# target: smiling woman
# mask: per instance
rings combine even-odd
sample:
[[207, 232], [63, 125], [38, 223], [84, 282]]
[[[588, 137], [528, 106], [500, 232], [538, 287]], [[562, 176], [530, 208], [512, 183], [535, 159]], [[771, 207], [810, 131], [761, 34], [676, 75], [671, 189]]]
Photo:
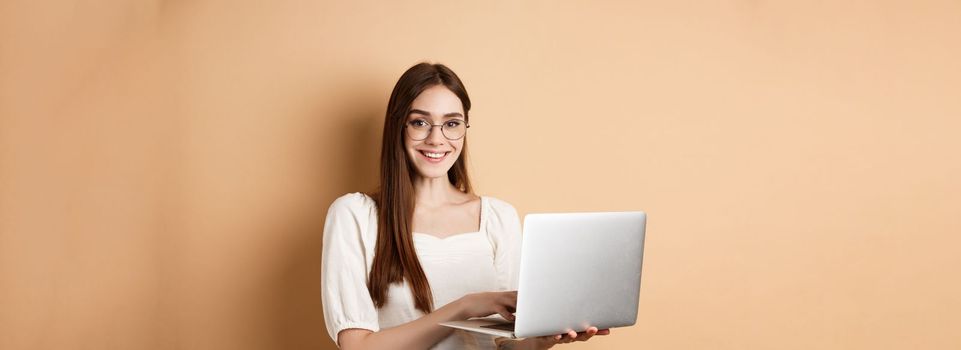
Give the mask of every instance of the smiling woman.
[[[418, 109], [411, 109], [411, 119], [407, 124], [407, 132], [410, 141], [425, 141], [432, 133], [433, 127], [441, 127], [442, 135], [452, 142], [460, 141], [465, 136], [466, 130], [469, 126], [461, 113], [448, 113], [443, 116], [444, 121], [439, 124], [433, 124], [430, 120], [438, 118], [431, 118], [431, 113]], [[429, 146], [424, 149], [418, 149], [419, 152], [428, 158], [428, 161], [438, 163], [453, 151], [437, 150], [431, 150]], [[439, 87], [434, 87], [422, 93], [422, 96], [429, 94], [437, 94], [444, 95], [450, 91]], [[417, 105], [417, 100], [413, 103]]]
[[[456, 159], [461, 166], [465, 165], [464, 157], [459, 157], [465, 144], [464, 139], [468, 124], [463, 112], [438, 112], [432, 113], [426, 110], [442, 111], [447, 110], [462, 110], [461, 103], [457, 95], [443, 85], [437, 85], [423, 91], [413, 102], [409, 116], [406, 131], [408, 136], [404, 142], [410, 158], [414, 161], [417, 168], [427, 171], [424, 175], [428, 177], [438, 177], [444, 175]], [[432, 132], [436, 126], [442, 128], [440, 133]], [[462, 175], [466, 177], [467, 171], [463, 170]], [[464, 184], [470, 185], [465, 179]], [[429, 164], [422, 164], [425, 160]]]
[[324, 313], [329, 335], [343, 349], [470, 349], [513, 348], [546, 349], [555, 344], [588, 339], [599, 332], [595, 327], [581, 334], [574, 333], [515, 341], [443, 327], [437, 323], [498, 314], [513, 321], [520, 249], [520, 223], [516, 210], [509, 204], [495, 198], [474, 194], [466, 167], [466, 143], [471, 103], [464, 85], [452, 70], [443, 65], [422, 63], [409, 68], [401, 77], [392, 91], [385, 118], [380, 165], [380, 189], [370, 194], [350, 193], [335, 200], [328, 213], [324, 231], [322, 272]]

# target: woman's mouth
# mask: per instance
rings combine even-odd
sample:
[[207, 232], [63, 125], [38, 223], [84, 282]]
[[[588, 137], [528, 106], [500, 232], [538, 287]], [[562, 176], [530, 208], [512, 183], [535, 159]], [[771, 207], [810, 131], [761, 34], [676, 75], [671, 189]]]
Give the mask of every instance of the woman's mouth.
[[426, 161], [433, 163], [438, 163], [444, 160], [450, 152], [431, 152], [420, 150], [418, 151]]

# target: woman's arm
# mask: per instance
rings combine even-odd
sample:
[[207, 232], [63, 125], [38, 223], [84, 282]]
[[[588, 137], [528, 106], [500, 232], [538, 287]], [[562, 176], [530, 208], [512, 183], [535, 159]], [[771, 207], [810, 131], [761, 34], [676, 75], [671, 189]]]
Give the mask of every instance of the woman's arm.
[[442, 322], [467, 319], [473, 317], [480, 317], [497, 313], [506, 319], [513, 321], [514, 317], [511, 313], [516, 304], [516, 291], [511, 292], [496, 292], [469, 294], [434, 311], [416, 320], [394, 327], [385, 329], [375, 332], [363, 329], [346, 329], [338, 333], [338, 342], [341, 349], [350, 350], [384, 349], [426, 349], [439, 342], [452, 333], [453, 329], [438, 325]]
[[463, 308], [460, 304], [462, 299], [446, 305], [418, 319], [399, 326], [385, 329], [377, 332], [361, 329], [347, 329], [340, 332], [338, 336], [339, 345], [341, 349], [350, 350], [377, 349], [426, 349], [440, 341], [451, 333], [454, 329], [438, 325], [441, 322], [466, 319]]

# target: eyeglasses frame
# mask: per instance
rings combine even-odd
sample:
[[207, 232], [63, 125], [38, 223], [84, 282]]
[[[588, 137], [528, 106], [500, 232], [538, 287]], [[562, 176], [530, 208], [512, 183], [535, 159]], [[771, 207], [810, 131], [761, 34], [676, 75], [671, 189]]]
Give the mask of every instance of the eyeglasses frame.
[[[407, 135], [411, 140], [416, 141], [421, 141], [425, 140], [430, 137], [430, 136], [433, 131], [434, 127], [441, 127], [441, 133], [444, 138], [450, 141], [454, 141], [462, 139], [466, 136], [467, 131], [470, 127], [470, 123], [463, 119], [465, 125], [465, 129], [464, 134], [459, 137], [455, 139], [448, 137], [444, 131], [443, 124], [432, 124], [428, 122], [430, 128], [425, 137], [420, 139], [417, 139], [411, 136], [409, 130], [406, 130], [412, 126], [410, 125], [413, 120], [405, 123], [405, 129]], [[419, 119], [414, 120], [421, 120], [427, 122], [425, 119]], [[460, 118], [455, 120], [461, 120]]]

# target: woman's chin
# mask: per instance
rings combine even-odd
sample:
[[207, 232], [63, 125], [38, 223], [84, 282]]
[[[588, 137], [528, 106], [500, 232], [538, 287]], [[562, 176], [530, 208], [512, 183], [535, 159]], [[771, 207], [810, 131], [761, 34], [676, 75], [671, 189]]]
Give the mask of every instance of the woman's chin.
[[439, 167], [432, 167], [429, 169], [418, 169], [418, 174], [421, 178], [426, 179], [431, 179], [440, 178], [447, 179], [447, 173], [450, 168], [442, 169], [437, 168]]

